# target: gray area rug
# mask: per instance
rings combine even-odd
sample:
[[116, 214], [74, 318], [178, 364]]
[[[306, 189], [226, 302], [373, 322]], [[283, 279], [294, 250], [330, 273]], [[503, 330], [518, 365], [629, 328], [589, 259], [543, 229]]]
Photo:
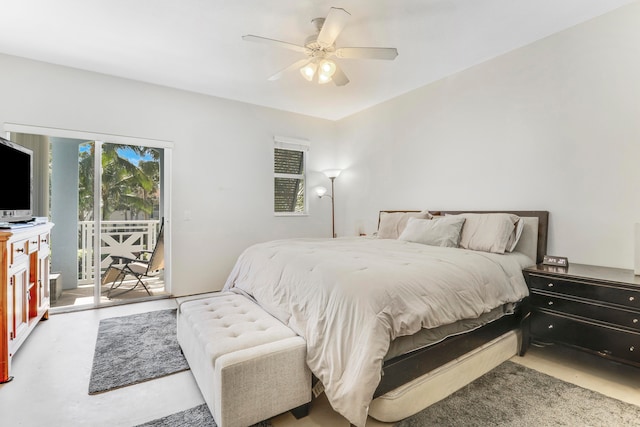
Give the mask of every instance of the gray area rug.
[[89, 388], [89, 394], [95, 394], [157, 378], [190, 369], [180, 349], [176, 333], [176, 309], [168, 309], [127, 316], [104, 319], [100, 321], [97, 337]]
[[[142, 424], [135, 427], [217, 427], [217, 426], [206, 404], [202, 404], [198, 406], [178, 413]], [[268, 421], [263, 421], [251, 427], [271, 427], [271, 423]]]
[[413, 416], [398, 423], [396, 427], [452, 426], [640, 426], [640, 408], [563, 381], [512, 362], [505, 362], [496, 368], [448, 397]]

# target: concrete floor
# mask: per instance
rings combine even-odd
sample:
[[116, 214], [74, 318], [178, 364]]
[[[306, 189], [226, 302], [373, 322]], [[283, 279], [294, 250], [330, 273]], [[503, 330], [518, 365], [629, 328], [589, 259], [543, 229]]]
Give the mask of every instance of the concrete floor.
[[[182, 372], [158, 379], [92, 396], [88, 395], [88, 386], [99, 319], [176, 307], [176, 299], [161, 299], [153, 301], [51, 315], [49, 320], [40, 323], [14, 357], [12, 368], [13, 381], [0, 386], [0, 426], [11, 426], [132, 426], [190, 408], [204, 402], [190, 371]], [[538, 348], [533, 347], [523, 359], [516, 356], [513, 361], [579, 385], [640, 406], [640, 369], [607, 362], [589, 355], [558, 347]], [[324, 398], [313, 402], [310, 415], [298, 421], [288, 412], [271, 420], [275, 427], [349, 426], [348, 422], [332, 410]], [[389, 426], [371, 419], [367, 426]]]

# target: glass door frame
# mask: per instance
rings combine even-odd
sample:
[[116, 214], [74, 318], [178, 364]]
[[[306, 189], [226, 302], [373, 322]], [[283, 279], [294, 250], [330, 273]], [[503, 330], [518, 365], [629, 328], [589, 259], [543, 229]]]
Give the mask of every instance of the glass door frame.
[[[171, 236], [171, 172], [173, 143], [169, 141], [132, 137], [91, 132], [8, 123], [4, 123], [3, 129], [5, 133], [11, 132], [42, 135], [53, 137], [90, 140], [95, 142], [94, 170], [94, 212], [101, 213], [100, 206], [102, 175], [102, 144], [107, 143], [150, 147], [164, 150], [161, 177], [161, 189], [163, 199], [161, 217], [164, 217], [165, 234], [164, 239], [165, 261], [164, 273], [165, 291], [172, 294]], [[103, 307], [120, 303], [101, 303], [101, 274], [94, 274], [94, 293], [93, 303], [90, 308]], [[99, 269], [101, 264], [101, 243], [100, 238], [94, 238], [93, 246], [94, 254], [94, 268]], [[94, 217], [94, 233], [100, 233], [102, 220], [101, 215], [97, 214]], [[79, 308], [86, 309], [88, 305]], [[55, 242], [52, 243], [55, 248]]]

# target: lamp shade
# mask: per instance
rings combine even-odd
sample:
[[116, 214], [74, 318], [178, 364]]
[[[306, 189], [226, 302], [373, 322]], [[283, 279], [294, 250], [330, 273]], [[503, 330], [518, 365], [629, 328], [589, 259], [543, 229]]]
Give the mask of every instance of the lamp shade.
[[331, 169], [327, 170], [324, 170], [323, 173], [329, 178], [336, 178], [340, 175], [341, 171], [340, 169]]
[[300, 67], [300, 71], [302, 75], [306, 80], [311, 81], [312, 81], [316, 73], [317, 67], [318, 67], [317, 63], [316, 63], [312, 61], [307, 64], [301, 68]]
[[315, 188], [315, 191], [318, 197], [320, 197], [324, 196], [327, 192], [327, 188], [319, 186]]
[[332, 79], [324, 74], [320, 73], [318, 73], [318, 83], [320, 84], [324, 84], [330, 82]]
[[319, 68], [320, 68], [320, 72], [328, 77], [332, 77], [336, 70], [336, 66], [334, 62], [330, 60], [324, 60], [320, 61]]
[[319, 63], [318, 70], [318, 83], [321, 84], [327, 83], [331, 81], [334, 74], [336, 70], [336, 66], [334, 62], [330, 60], [324, 59]]

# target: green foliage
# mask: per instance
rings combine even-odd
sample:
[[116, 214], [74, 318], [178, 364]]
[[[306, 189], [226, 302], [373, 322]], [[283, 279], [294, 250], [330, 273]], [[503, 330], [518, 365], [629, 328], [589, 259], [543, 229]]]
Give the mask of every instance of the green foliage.
[[[125, 213], [126, 218], [133, 218], [141, 214], [148, 220], [152, 217], [154, 209], [159, 203], [159, 183], [160, 179], [159, 158], [159, 152], [153, 148], [116, 144], [102, 144], [102, 167], [101, 204], [102, 218], [108, 220], [114, 212], [120, 211]], [[89, 150], [81, 151], [79, 159], [79, 217], [80, 221], [93, 219], [93, 177], [95, 149], [95, 144], [91, 141]], [[123, 149], [130, 149], [142, 157], [149, 156], [152, 160], [147, 161], [141, 160], [137, 166], [118, 153]]]

